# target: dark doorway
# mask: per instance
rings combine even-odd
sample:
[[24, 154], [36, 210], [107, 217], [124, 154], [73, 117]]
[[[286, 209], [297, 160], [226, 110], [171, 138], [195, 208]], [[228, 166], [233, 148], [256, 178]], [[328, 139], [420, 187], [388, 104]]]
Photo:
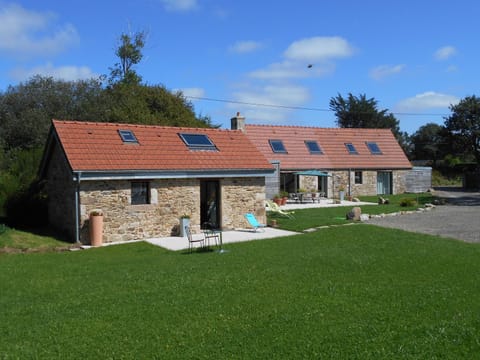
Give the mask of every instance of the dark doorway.
[[200, 216], [201, 218], [201, 229], [208, 228], [217, 229], [221, 228], [220, 213], [220, 185], [218, 180], [202, 180], [200, 184], [201, 212]]

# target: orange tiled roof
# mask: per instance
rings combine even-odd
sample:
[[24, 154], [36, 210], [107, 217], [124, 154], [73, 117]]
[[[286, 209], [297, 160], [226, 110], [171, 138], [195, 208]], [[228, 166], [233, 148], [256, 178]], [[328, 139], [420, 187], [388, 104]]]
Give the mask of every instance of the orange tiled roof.
[[[188, 128], [110, 123], [63, 121], [53, 120], [53, 127], [62, 146], [73, 171], [102, 171], [141, 170], [145, 171], [206, 170], [272, 170], [272, 166], [241, 131], [236, 131], [205, 128]], [[219, 151], [193, 151], [188, 148], [177, 133], [206, 134], [216, 146]], [[118, 133], [119, 129], [132, 131], [138, 140], [138, 144], [130, 143], [124, 143]]]
[[[246, 133], [252, 143], [254, 143], [268, 160], [279, 160], [281, 168], [285, 170], [292, 169], [346, 169], [350, 168], [363, 169], [399, 169], [412, 167], [410, 163], [390, 129], [325, 128], [290, 126], [246, 125]], [[323, 155], [310, 154], [305, 144], [305, 140], [316, 140], [323, 151]], [[282, 140], [288, 154], [274, 153], [269, 143], [269, 139]], [[382, 155], [372, 155], [365, 142], [376, 142], [381, 151]], [[353, 143], [359, 155], [349, 155], [344, 143]]]

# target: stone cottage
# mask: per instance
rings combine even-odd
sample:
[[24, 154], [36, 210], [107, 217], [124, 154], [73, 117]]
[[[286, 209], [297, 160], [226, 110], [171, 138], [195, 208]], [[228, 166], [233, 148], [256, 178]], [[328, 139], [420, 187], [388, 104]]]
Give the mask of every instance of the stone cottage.
[[[402, 193], [406, 191], [406, 175], [411, 171], [412, 166], [390, 129], [342, 128], [331, 128], [245, 124], [245, 118], [238, 114], [231, 121], [232, 129], [238, 129], [244, 132], [249, 139], [270, 162], [277, 165], [277, 181], [271, 182], [278, 185], [266, 190], [270, 196], [281, 190], [293, 193], [300, 189], [323, 192], [328, 198], [337, 197], [340, 189], [344, 189], [347, 195], [353, 196]], [[307, 171], [317, 171], [310, 173], [319, 175], [309, 176]]]
[[205, 128], [188, 128], [53, 120], [40, 170], [40, 177], [45, 180], [48, 197], [48, 215], [50, 224], [77, 242], [89, 243], [88, 227], [89, 215], [93, 210], [100, 210], [104, 217], [103, 242], [109, 242], [177, 235], [181, 215], [189, 216], [193, 231], [199, 231], [204, 224], [223, 229], [242, 228], [246, 226], [243, 214], [252, 211], [260, 221], [265, 222], [265, 177], [273, 173], [274, 169], [265, 157], [250, 141], [242, 131]]

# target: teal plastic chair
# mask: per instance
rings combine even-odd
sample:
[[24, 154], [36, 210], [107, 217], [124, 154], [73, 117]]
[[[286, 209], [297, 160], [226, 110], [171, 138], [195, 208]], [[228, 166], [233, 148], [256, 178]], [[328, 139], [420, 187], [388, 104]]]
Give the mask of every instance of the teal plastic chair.
[[258, 221], [252, 213], [246, 213], [244, 216], [250, 225], [250, 227], [251, 225], [256, 233], [258, 231], [256, 230], [262, 229], [266, 227], [266, 225], [264, 224], [259, 223]]

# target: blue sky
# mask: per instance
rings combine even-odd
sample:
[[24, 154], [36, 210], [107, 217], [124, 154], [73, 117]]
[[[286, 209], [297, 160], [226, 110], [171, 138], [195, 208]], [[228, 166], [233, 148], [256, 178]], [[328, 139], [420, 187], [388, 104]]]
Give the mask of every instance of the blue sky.
[[[197, 113], [210, 116], [213, 122], [228, 128], [232, 116], [238, 111], [245, 115], [248, 123], [335, 127], [335, 115], [328, 110], [330, 98], [340, 94], [344, 96], [365, 94], [378, 100], [380, 109], [388, 108], [399, 119], [401, 130], [412, 133], [428, 122], [443, 124], [445, 116], [450, 115], [449, 106], [470, 95], [478, 95], [479, 73], [479, 25], [480, 2], [473, 0], [340, 1], [303, 0], [291, 1], [178, 0], [72, 1], [0, 1], [0, 91], [26, 80], [35, 73], [70, 80], [107, 74], [116, 61], [114, 54], [121, 33], [148, 32], [143, 62], [135, 69], [148, 84], [161, 84], [172, 90], [183, 90], [192, 102]], [[269, 104], [277, 107], [257, 106], [248, 104]]]

